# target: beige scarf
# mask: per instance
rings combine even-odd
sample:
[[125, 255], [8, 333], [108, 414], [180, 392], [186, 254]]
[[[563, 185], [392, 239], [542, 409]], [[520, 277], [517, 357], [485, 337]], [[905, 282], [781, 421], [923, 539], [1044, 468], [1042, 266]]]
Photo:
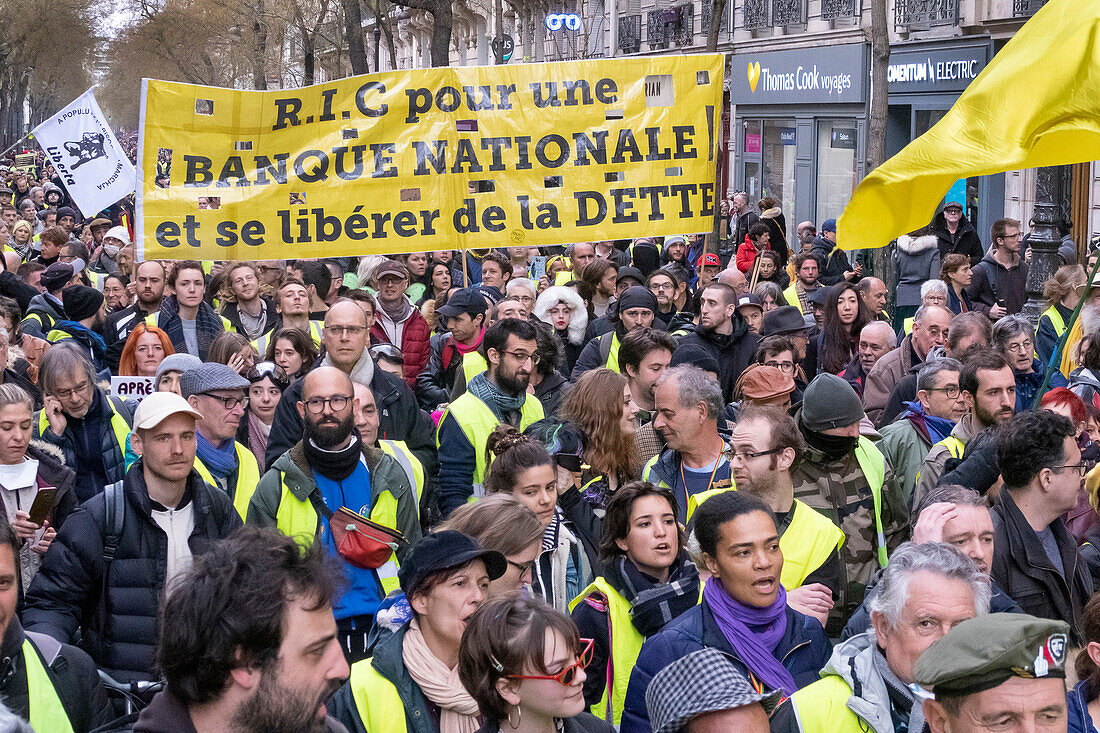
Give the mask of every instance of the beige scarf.
[[440, 733], [475, 733], [479, 727], [478, 717], [479, 711], [477, 703], [461, 684], [457, 668], [450, 669], [431, 652], [421, 632], [418, 620], [412, 620], [410, 628], [404, 636], [402, 654], [404, 663], [412, 678], [431, 702], [441, 708]]

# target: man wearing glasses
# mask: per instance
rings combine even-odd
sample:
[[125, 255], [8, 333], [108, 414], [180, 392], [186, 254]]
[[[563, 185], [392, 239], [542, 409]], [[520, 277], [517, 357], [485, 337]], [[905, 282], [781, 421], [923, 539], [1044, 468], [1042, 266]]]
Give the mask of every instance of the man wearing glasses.
[[488, 370], [473, 377], [468, 383], [466, 392], [451, 403], [440, 421], [436, 441], [439, 459], [440, 502], [444, 517], [474, 496], [479, 497], [483, 494], [482, 484], [488, 465], [485, 447], [489, 434], [502, 422], [522, 430], [544, 417], [541, 402], [526, 391], [538, 359], [535, 327], [529, 322], [517, 319], [505, 319], [486, 329], [480, 349], [488, 364]]
[[991, 232], [993, 245], [981, 261], [973, 268], [972, 281], [968, 291], [974, 309], [985, 314], [995, 321], [1007, 314], [1015, 314], [1020, 312], [1026, 299], [1026, 285], [1028, 265], [1021, 256], [1022, 234], [1019, 221], [1012, 219], [999, 219], [992, 225]]
[[197, 446], [194, 467], [206, 482], [225, 491], [243, 520], [260, 477], [259, 467], [256, 458], [248, 447], [235, 440], [240, 423], [248, 406], [248, 391], [250, 382], [228, 366], [218, 363], [205, 363], [201, 366], [183, 372], [180, 378], [180, 393], [202, 417], [195, 422]]
[[247, 512], [247, 524], [278, 528], [284, 535], [306, 537], [323, 543], [327, 553], [341, 565], [346, 583], [332, 603], [341, 645], [349, 664], [367, 657], [367, 639], [383, 597], [398, 588], [398, 565], [404, 558], [406, 545], [400, 543], [387, 561], [373, 568], [353, 563], [342, 543], [339, 550], [328, 527], [333, 514], [344, 507], [386, 528], [400, 532], [409, 543], [415, 543], [421, 536], [417, 498], [404, 471], [395, 459], [365, 442], [355, 430], [354, 391], [350, 377], [338, 368], [321, 366], [302, 378], [301, 397], [295, 406], [305, 426], [302, 440], [280, 456], [260, 481]]
[[1081, 644], [1082, 608], [1093, 592], [1092, 577], [1061, 517], [1076, 505], [1087, 468], [1076, 442], [1074, 425], [1068, 418], [1046, 410], [1018, 414], [1000, 429], [997, 439], [997, 455], [1004, 487], [992, 510], [994, 526], [994, 555], [990, 576], [1028, 615], [1064, 621], [1070, 625], [1071, 644]]

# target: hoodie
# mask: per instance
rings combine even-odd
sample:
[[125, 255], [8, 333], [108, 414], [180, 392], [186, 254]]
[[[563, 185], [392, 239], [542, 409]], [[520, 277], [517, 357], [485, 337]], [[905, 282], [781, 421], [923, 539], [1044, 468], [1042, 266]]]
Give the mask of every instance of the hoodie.
[[921, 302], [920, 292], [921, 284], [930, 279], [938, 279], [940, 275], [941, 256], [937, 244], [937, 238], [933, 235], [914, 237], [903, 235], [896, 240], [896, 248], [894, 254], [894, 264], [897, 275], [897, 295], [896, 306], [919, 306]]
[[[575, 346], [582, 346], [585, 342], [585, 336], [588, 323], [588, 314], [583, 300], [575, 290], [562, 286], [551, 286], [541, 293], [536, 301], [533, 311], [533, 315], [543, 322], [552, 325], [549, 311], [559, 303], [563, 303], [572, 310], [572, 315], [564, 336], [563, 340]], [[559, 332], [559, 336], [564, 335]]]
[[[26, 316], [21, 323], [19, 332], [43, 339], [54, 323], [67, 319], [60, 301], [48, 293], [42, 293], [31, 298]], [[47, 318], [41, 318], [42, 315], [48, 317], [49, 323], [46, 322]]]

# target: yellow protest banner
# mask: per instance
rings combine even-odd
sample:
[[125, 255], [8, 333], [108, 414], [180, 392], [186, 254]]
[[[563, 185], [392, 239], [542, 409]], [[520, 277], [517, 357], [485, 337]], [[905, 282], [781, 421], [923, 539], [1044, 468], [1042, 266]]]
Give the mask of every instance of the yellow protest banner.
[[143, 80], [137, 214], [139, 258], [281, 259], [516, 245], [530, 246], [707, 231], [711, 229], [723, 74], [720, 54], [503, 66], [408, 70], [359, 76], [293, 90], [250, 91]]

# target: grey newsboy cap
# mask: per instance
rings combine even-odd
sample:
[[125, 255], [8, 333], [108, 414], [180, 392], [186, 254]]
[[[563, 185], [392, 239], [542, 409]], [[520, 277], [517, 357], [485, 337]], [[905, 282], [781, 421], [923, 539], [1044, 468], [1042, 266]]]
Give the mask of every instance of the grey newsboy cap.
[[241, 389], [246, 389], [251, 385], [248, 380], [226, 365], [215, 363], [204, 363], [200, 366], [183, 372], [180, 378], [180, 388], [182, 396], [186, 399], [193, 395], [202, 394], [220, 390]]
[[782, 694], [780, 689], [763, 695], [756, 692], [729, 655], [711, 647], [707, 647], [683, 657], [669, 665], [655, 675], [647, 688], [645, 698], [654, 733], [678, 733], [695, 717], [708, 713], [733, 709], [760, 702], [768, 715], [778, 704]]

